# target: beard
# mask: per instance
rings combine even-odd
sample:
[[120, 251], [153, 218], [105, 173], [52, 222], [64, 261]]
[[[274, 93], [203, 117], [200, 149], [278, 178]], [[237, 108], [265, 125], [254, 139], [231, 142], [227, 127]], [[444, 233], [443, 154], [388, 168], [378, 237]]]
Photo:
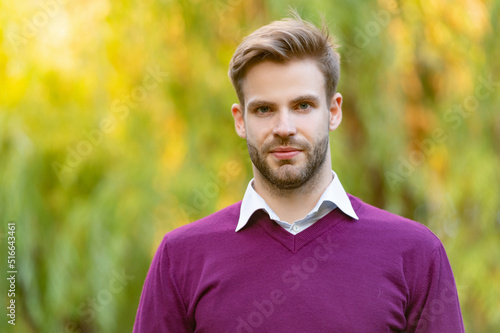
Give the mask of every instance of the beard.
[[[263, 145], [261, 151], [247, 139], [247, 144], [249, 153], [251, 160], [255, 166], [262, 175], [270, 187], [276, 190], [291, 190], [299, 188], [312, 180], [317, 175], [320, 168], [326, 160], [329, 140], [328, 131], [325, 136], [321, 137], [314, 146], [306, 142], [300, 142], [295, 139], [285, 138], [278, 138], [269, 143]], [[273, 169], [266, 158], [271, 151], [279, 146], [290, 146], [302, 150], [306, 158], [305, 165], [302, 166], [298, 163], [291, 160], [282, 160], [278, 161], [278, 167]]]

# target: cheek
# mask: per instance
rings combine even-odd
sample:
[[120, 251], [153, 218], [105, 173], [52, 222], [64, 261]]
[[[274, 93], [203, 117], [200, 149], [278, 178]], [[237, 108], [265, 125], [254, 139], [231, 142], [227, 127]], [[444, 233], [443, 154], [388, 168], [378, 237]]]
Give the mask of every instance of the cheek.
[[328, 123], [324, 124], [326, 123], [322, 120], [321, 122], [315, 119], [314, 120], [306, 121], [304, 123], [301, 127], [299, 131], [302, 132], [301, 134], [306, 137], [310, 139], [316, 138], [320, 135], [324, 135], [325, 130], [328, 130], [329, 126]]
[[247, 140], [249, 137], [254, 141], [263, 141], [273, 131], [268, 128], [269, 125], [267, 123], [263, 122], [253, 121], [249, 121], [251, 122], [247, 122], [246, 130], [247, 136]]
[[330, 119], [328, 113], [326, 116], [322, 114], [322, 115], [317, 117], [309, 123], [308, 128], [310, 129], [308, 129], [310, 133], [314, 132], [317, 135], [322, 134], [320, 135], [324, 135], [324, 131], [329, 132], [330, 124]]

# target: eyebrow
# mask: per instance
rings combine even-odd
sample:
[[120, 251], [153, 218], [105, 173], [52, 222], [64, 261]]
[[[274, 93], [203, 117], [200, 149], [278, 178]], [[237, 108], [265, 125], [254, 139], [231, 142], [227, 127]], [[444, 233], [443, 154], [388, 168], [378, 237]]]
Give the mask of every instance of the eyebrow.
[[272, 108], [276, 108], [276, 104], [271, 102], [269, 102], [262, 100], [254, 100], [250, 102], [249, 102], [246, 107], [248, 110], [252, 110], [262, 106], [268, 106]]
[[309, 94], [310, 95], [306, 95], [300, 96], [296, 98], [291, 101], [291, 104], [296, 104], [300, 102], [307, 101], [309, 101], [315, 104], [319, 104], [319, 97], [315, 95]]
[[[309, 101], [315, 104], [319, 104], [319, 97], [315, 95], [311, 94], [307, 94], [309, 95], [305, 95], [299, 96], [293, 99], [290, 103], [292, 105], [305, 101]], [[272, 108], [276, 108], [276, 104], [274, 103], [263, 100], [253, 100], [247, 104], [246, 109], [251, 110], [255, 109], [262, 106], [268, 106]]]

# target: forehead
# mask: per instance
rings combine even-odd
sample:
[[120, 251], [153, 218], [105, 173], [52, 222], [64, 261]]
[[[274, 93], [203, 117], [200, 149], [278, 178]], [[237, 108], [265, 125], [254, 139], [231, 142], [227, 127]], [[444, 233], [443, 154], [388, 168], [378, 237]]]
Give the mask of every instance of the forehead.
[[242, 84], [242, 88], [245, 98], [245, 104], [249, 103], [253, 100], [268, 100], [277, 103], [288, 101], [302, 95], [315, 95], [323, 101], [325, 98], [325, 79], [316, 62], [310, 59], [297, 59], [282, 63], [270, 61], [261, 62], [251, 67], [247, 72]]

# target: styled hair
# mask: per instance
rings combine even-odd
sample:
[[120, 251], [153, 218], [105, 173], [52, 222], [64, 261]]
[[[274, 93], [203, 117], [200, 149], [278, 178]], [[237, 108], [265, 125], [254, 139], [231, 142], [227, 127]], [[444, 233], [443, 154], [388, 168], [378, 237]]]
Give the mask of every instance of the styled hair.
[[230, 62], [228, 75], [243, 108], [245, 103], [242, 88], [243, 81], [247, 72], [252, 66], [264, 61], [271, 61], [281, 63], [285, 63], [292, 60], [309, 58], [316, 62], [325, 79], [326, 96], [328, 101], [334, 96], [340, 76], [340, 56], [336, 50], [338, 46], [330, 36], [328, 29], [323, 22], [321, 30], [313, 24], [302, 19], [296, 12], [292, 10], [292, 18], [286, 18], [279, 21], [275, 21], [258, 29], [246, 37], [236, 49]]

